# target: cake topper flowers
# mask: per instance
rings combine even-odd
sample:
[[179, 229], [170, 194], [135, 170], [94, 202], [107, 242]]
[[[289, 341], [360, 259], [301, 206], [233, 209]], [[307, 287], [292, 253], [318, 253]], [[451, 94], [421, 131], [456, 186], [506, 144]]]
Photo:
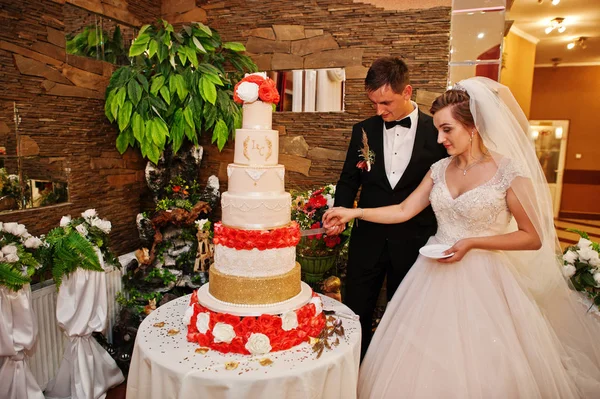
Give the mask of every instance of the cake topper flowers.
[[257, 100], [260, 100], [266, 103], [278, 104], [280, 97], [274, 81], [266, 76], [266, 72], [257, 72], [259, 73], [248, 74], [239, 82], [235, 85], [233, 98], [235, 102], [240, 104], [251, 103]]
[[375, 153], [370, 149], [366, 132], [365, 132], [363, 128], [362, 141], [363, 147], [359, 151], [359, 157], [361, 160], [356, 164], [357, 168], [370, 172], [372, 166], [375, 161]]

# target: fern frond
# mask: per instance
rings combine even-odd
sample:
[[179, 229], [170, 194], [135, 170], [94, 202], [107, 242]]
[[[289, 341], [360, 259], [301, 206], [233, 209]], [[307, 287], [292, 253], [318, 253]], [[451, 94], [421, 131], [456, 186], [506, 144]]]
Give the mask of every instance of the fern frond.
[[75, 230], [71, 230], [64, 232], [55, 232], [52, 236], [48, 238], [52, 248], [52, 274], [58, 288], [62, 282], [63, 277], [71, 274], [78, 268], [93, 271], [103, 272], [95, 247]]
[[577, 233], [581, 237], [589, 240], [589, 235], [585, 232], [581, 230], [568, 228], [568, 229], [565, 230], [568, 232], [572, 232]]
[[16, 270], [8, 263], [4, 262], [0, 262], [0, 286], [4, 286], [14, 291], [19, 291], [23, 286], [31, 281], [29, 277], [23, 275], [20, 271]]

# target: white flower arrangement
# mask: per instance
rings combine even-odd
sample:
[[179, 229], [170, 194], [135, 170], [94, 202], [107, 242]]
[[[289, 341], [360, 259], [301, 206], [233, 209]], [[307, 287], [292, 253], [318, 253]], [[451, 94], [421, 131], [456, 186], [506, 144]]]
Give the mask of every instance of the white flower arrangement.
[[569, 230], [579, 234], [581, 238], [576, 245], [571, 246], [566, 249], [563, 255], [563, 273], [571, 282], [574, 288], [583, 293], [593, 301], [595, 305], [600, 307], [600, 244], [590, 241], [587, 233], [577, 230]]
[[14, 291], [20, 290], [24, 285], [29, 283], [34, 273], [43, 266], [41, 260], [42, 256], [41, 251], [45, 245], [43, 240], [28, 233], [27, 228], [23, 225], [15, 222], [3, 223], [0, 222], [0, 285]]

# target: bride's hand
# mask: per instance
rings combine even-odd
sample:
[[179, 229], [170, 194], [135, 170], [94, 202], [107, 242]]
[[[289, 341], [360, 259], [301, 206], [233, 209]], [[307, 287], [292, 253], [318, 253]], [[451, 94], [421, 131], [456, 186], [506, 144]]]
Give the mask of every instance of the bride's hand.
[[458, 241], [450, 248], [444, 252], [445, 255], [453, 253], [454, 255], [447, 258], [439, 259], [438, 258], [438, 262], [443, 263], [451, 263], [459, 261], [463, 258], [470, 249], [472, 249], [471, 242], [468, 238], [464, 239]]
[[335, 207], [326, 211], [323, 216], [324, 228], [330, 228], [336, 225], [342, 225], [348, 222], [359, 215], [356, 209], [345, 208], [341, 207]]

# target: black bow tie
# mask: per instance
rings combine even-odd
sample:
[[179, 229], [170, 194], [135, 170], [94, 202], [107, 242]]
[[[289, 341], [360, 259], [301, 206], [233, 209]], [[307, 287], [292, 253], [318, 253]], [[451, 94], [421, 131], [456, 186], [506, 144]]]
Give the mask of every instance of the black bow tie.
[[397, 125], [399, 125], [406, 128], [410, 128], [411, 126], [411, 121], [410, 117], [405, 117], [405, 118], [401, 120], [391, 121], [389, 122], [385, 121], [385, 125], [386, 129], [390, 129]]

